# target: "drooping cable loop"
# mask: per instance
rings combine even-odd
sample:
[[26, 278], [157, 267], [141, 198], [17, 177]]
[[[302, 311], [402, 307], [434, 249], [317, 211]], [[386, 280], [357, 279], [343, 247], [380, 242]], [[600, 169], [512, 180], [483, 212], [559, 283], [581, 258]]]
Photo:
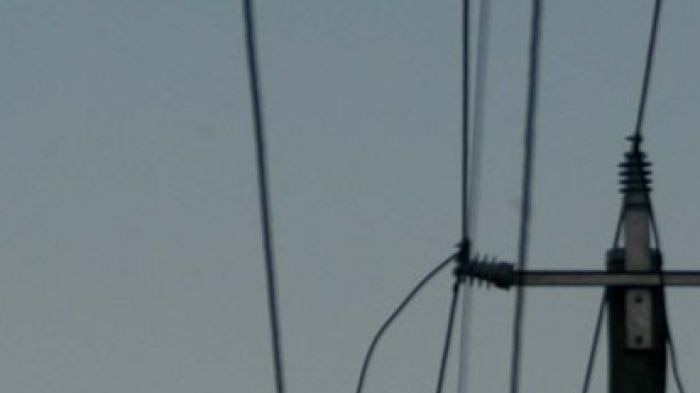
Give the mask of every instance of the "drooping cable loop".
[[453, 254], [444, 260], [424, 276], [412, 290], [408, 294], [380, 327], [374, 336], [365, 355], [356, 387], [356, 393], [362, 393], [364, 386], [366, 377], [372, 357], [377, 345], [387, 330], [396, 319], [426, 284], [430, 282], [434, 277], [451, 263], [458, 256], [459, 252]]

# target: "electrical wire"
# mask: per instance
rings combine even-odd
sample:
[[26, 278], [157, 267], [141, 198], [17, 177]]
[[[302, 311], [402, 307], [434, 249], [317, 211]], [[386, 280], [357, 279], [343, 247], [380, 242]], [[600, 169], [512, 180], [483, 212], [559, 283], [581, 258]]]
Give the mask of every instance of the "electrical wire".
[[589, 390], [590, 382], [592, 378], [596, 356], [599, 339], [602, 328], [602, 324], [607, 303], [607, 297], [605, 291], [601, 299], [595, 324], [594, 332], [588, 358], [584, 379], [583, 384], [582, 393], [587, 393]]
[[[667, 346], [671, 360], [671, 365], [672, 373], [677, 389], [679, 393], [685, 393], [685, 389], [680, 370], [674, 342], [671, 330], [668, 315], [666, 317], [666, 326], [667, 342]], [[668, 314], [668, 309], [666, 309], [667, 314]], [[664, 302], [666, 301], [664, 295]], [[668, 306], [665, 304], [666, 308]]]
[[472, 140], [469, 180], [470, 178], [468, 202], [470, 236], [474, 241], [475, 229], [478, 223], [478, 208], [480, 197], [480, 191], [482, 160], [482, 152], [484, 129], [486, 94], [490, 37], [491, 7], [491, 0], [481, 0], [479, 11], [476, 65], [474, 75], [473, 119], [471, 127]]
[[[476, 230], [478, 223], [478, 207], [480, 196], [481, 170], [485, 105], [487, 75], [488, 71], [489, 43], [491, 12], [491, 0], [481, 0], [479, 7], [476, 66], [474, 80], [473, 114], [471, 128], [472, 139], [471, 146], [471, 160], [469, 165], [468, 212], [468, 217], [463, 217], [463, 221], [468, 219], [469, 237], [472, 242], [476, 242]], [[458, 382], [458, 392], [466, 393], [468, 376], [470, 323], [471, 309], [471, 291], [468, 287], [464, 289], [462, 297], [462, 310]]]
[[[542, 7], [541, 0], [532, 0], [531, 31], [529, 54], [528, 89], [527, 107], [525, 129], [523, 171], [521, 210], [519, 233], [517, 267], [521, 270], [526, 269], [529, 243], [529, 228], [531, 212], [531, 200], [534, 156], [535, 138], [535, 120], [537, 109], [537, 103], [540, 43], [541, 31]], [[522, 344], [522, 329], [525, 300], [524, 286], [517, 286], [513, 335], [513, 349], [511, 367], [510, 392], [515, 393], [519, 392], [520, 370], [520, 360]]]
[[618, 247], [620, 236], [621, 238], [622, 227], [624, 215], [624, 206], [620, 207], [620, 211], [613, 240], [612, 247], [610, 248], [614, 249]]
[[266, 275], [268, 308], [269, 314], [276, 388], [277, 393], [285, 393], [285, 384], [281, 338], [281, 330], [279, 321], [273, 240], [272, 235], [271, 211], [269, 199], [266, 159], [266, 149], [264, 133], [263, 112], [261, 98], [255, 36], [254, 15], [252, 0], [243, 0], [243, 10], [245, 29], [245, 37], [248, 65], [251, 100], [255, 138], [260, 211]]
[[[470, 0], [463, 0], [462, 44], [462, 126], [462, 202], [462, 237], [463, 241], [468, 241], [470, 229], [469, 226], [469, 185], [469, 150], [470, 146], [469, 141], [469, 98], [470, 94], [469, 85], [469, 79], [470, 63], [469, 59], [470, 51]], [[465, 257], [469, 258], [468, 253]]]
[[655, 0], [654, 10], [653, 10], [651, 27], [646, 56], [642, 87], [635, 125], [635, 136], [641, 136], [645, 116], [647, 99], [653, 66], [657, 37], [658, 26], [662, 8], [662, 0]]
[[[462, 44], [461, 72], [462, 80], [462, 106], [461, 111], [462, 149], [461, 193], [462, 211], [462, 245], [464, 249], [460, 256], [460, 263], [463, 267], [468, 263], [471, 251], [471, 218], [473, 203], [471, 197], [471, 191], [473, 186], [470, 182], [470, 135], [469, 130], [470, 122], [470, 41], [471, 19], [470, 0], [462, 0], [462, 34], [461, 38]], [[468, 346], [471, 310], [471, 298], [469, 289], [466, 289], [463, 294], [460, 344], [460, 372], [458, 376], [458, 384], [460, 392], [466, 378], [467, 358], [466, 354]], [[441, 370], [438, 382], [438, 392], [442, 389], [443, 370]], [[443, 368], [449, 348], [445, 347], [443, 354]], [[445, 343], [449, 346], [449, 337]], [[454, 284], [459, 286], [459, 280]], [[453, 305], [457, 301], [453, 299]], [[450, 321], [453, 318], [451, 314]]]
[[444, 344], [436, 389], [436, 393], [442, 393], [447, 366], [447, 361], [448, 361], [455, 316], [459, 297], [459, 291], [461, 284], [459, 277], [457, 277], [453, 286], [452, 295], [445, 338], [444, 340]]
[[451, 255], [439, 264], [423, 277], [418, 283], [408, 294], [380, 327], [373, 338], [365, 355], [358, 380], [356, 389], [356, 393], [362, 393], [366, 376], [374, 351], [378, 343], [386, 331], [394, 321], [417, 294], [434, 276], [445, 268], [460, 252]]

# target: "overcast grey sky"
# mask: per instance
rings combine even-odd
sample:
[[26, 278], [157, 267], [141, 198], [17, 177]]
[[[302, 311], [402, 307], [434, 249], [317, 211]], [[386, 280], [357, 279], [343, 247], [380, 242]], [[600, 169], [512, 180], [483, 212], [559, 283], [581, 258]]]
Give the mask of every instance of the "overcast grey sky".
[[[225, 0], [31, 0], [0, 1], [0, 390], [7, 393], [106, 393], [273, 392], [263, 272], [240, 2]], [[421, 275], [451, 252], [459, 237], [460, 2], [403, 0], [257, 1], [260, 56], [267, 123], [283, 332], [289, 392], [352, 393], [364, 350], [378, 325]], [[531, 257], [533, 268], [601, 268], [620, 204], [615, 170], [633, 126], [652, 1], [545, 0]], [[700, 70], [700, 3], [693, 0], [665, 1], [646, 129], [647, 148], [655, 165], [655, 202], [668, 268], [697, 268], [700, 189], [695, 171], [699, 164]], [[528, 1], [494, 0], [482, 191], [475, 249], [509, 259], [515, 256], [529, 13]], [[580, 387], [600, 291], [542, 289], [529, 292], [525, 330], [523, 393], [576, 391]], [[421, 295], [382, 342], [367, 380], [366, 392], [427, 392], [434, 388], [450, 292], [451, 277], [446, 273]], [[507, 386], [513, 294], [484, 289], [475, 292], [470, 388], [472, 392], [504, 392]], [[670, 296], [670, 314], [688, 389], [700, 385], [697, 290], [673, 290]], [[599, 357], [594, 388], [605, 390], [605, 351]], [[456, 375], [452, 369], [446, 391], [455, 391]]]

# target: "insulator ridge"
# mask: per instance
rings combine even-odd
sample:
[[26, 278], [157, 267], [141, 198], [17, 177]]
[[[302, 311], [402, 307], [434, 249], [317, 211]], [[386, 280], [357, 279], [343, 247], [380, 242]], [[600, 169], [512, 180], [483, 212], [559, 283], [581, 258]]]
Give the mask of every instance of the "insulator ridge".
[[630, 150], [624, 154], [625, 160], [619, 164], [620, 170], [619, 174], [620, 176], [621, 192], [624, 194], [635, 192], [642, 192], [647, 193], [651, 191], [651, 177], [651, 163], [646, 160], [646, 153], [640, 150], [641, 137], [636, 136], [628, 138], [632, 141], [632, 146]]
[[501, 261], [494, 257], [476, 255], [470, 261], [465, 270], [465, 274], [472, 285], [475, 280], [480, 284], [484, 282], [495, 285], [497, 287], [507, 289], [514, 283], [515, 277], [515, 269], [512, 263]]

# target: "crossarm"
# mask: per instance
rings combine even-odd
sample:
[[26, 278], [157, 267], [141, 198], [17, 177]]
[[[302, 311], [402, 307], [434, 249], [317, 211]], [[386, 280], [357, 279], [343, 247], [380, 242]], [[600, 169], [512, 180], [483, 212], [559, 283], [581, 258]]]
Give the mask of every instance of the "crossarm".
[[513, 263], [501, 262], [491, 262], [471, 261], [464, 271], [464, 275], [470, 279], [489, 283], [501, 288], [507, 289], [511, 286], [626, 286], [630, 287], [649, 286], [700, 286], [700, 271], [694, 271], [686, 270], [682, 271], [622, 272], [613, 272], [601, 270], [515, 270]]
[[547, 270], [530, 270], [528, 271], [514, 271], [514, 285], [529, 286], [657, 286], [661, 285], [670, 286], [700, 286], [700, 271], [674, 271], [652, 272], [618, 272], [596, 271], [569, 271]]

